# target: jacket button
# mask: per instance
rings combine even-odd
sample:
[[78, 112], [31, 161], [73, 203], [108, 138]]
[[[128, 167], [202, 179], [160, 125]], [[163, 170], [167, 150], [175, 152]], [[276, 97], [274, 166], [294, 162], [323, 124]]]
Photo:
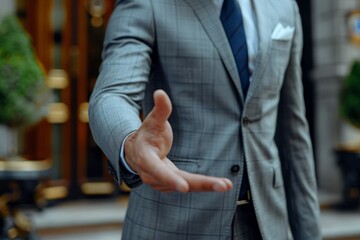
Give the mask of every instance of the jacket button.
[[231, 168], [231, 172], [234, 174], [238, 173], [240, 170], [240, 166], [237, 164], [233, 165]]
[[243, 120], [243, 124], [245, 127], [249, 125], [250, 121], [247, 117], [244, 117]]

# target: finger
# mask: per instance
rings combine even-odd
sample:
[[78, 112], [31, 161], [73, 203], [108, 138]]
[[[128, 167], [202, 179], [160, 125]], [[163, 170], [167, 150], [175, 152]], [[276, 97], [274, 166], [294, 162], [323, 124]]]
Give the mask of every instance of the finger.
[[144, 120], [140, 129], [142, 134], [142, 139], [149, 143], [153, 147], [157, 148], [158, 154], [161, 159], [164, 159], [168, 153], [171, 147], [173, 139], [173, 135], [170, 123], [167, 121], [171, 113], [172, 109], [171, 102], [169, 98], [165, 92], [161, 90], [157, 90], [154, 94], [154, 107], [153, 109]]
[[[152, 178], [150, 183], [149, 184], [153, 189], [164, 192], [170, 192], [177, 191], [177, 189], [169, 187], [164, 185], [154, 178]], [[170, 171], [172, 170], [177, 172], [180, 171], [170, 160], [167, 159], [165, 160]], [[148, 176], [150, 175], [144, 174]]]
[[171, 113], [172, 109], [172, 105], [170, 99], [166, 93], [162, 90], [156, 90], [153, 95], [154, 101], [154, 106], [152, 110], [146, 117], [143, 122], [143, 125], [148, 125], [146, 124], [158, 126], [162, 128], [164, 127], [164, 125], [167, 121]]
[[174, 192], [177, 190], [175, 189], [169, 188], [165, 186], [161, 185], [151, 185], [151, 189], [152, 188], [155, 190], [163, 192]]
[[153, 95], [154, 102], [154, 106], [152, 110], [146, 117], [143, 122], [145, 126], [149, 125], [153, 127], [158, 127], [163, 128], [172, 111], [172, 105], [170, 100], [167, 94], [162, 90], [156, 90]]
[[158, 90], [154, 92], [154, 107], [152, 112], [152, 116], [156, 118], [158, 124], [162, 124], [165, 122], [166, 122], [170, 115], [172, 110], [172, 105], [170, 100], [167, 94], [162, 90]]
[[186, 180], [189, 185], [189, 191], [194, 192], [213, 191], [220, 192], [224, 192], [229, 190], [232, 189], [232, 182], [228, 179], [224, 178], [212, 177], [198, 174], [194, 174], [183, 171], [180, 171], [180, 175]]
[[153, 186], [157, 185], [158, 186], [163, 186], [163, 184], [157, 180], [157, 179], [145, 172], [142, 172], [140, 176], [143, 182], [149, 185]]
[[[186, 192], [189, 190], [189, 186], [187, 182], [179, 173], [180, 171], [167, 159], [163, 160], [159, 159], [158, 155], [153, 151], [149, 151], [146, 156], [146, 160], [143, 161], [143, 165], [141, 167], [142, 173], [150, 176], [156, 180], [160, 184], [158, 185], [163, 185], [181, 192]], [[144, 183], [148, 184], [145, 180]]]

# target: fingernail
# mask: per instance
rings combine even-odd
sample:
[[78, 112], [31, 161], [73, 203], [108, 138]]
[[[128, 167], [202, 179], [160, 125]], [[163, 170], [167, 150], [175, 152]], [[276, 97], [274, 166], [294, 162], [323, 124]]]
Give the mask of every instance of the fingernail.
[[219, 192], [224, 192], [226, 189], [227, 188], [225, 183], [223, 182], [218, 182], [220, 183], [216, 183], [213, 187], [213, 190]]
[[189, 187], [188, 187], [187, 183], [178, 183], [176, 187], [176, 190], [180, 192], [187, 192], [189, 191]]
[[233, 185], [231, 181], [229, 179], [225, 179], [226, 183], [224, 183], [228, 186], [227, 187], [229, 190], [232, 189]]

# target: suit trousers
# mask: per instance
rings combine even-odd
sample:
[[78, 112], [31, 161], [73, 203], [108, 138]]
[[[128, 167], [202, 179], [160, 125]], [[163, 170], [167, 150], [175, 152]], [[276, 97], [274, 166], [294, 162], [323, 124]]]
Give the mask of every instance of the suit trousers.
[[237, 209], [233, 220], [232, 229], [232, 240], [262, 240], [255, 213], [254, 208], [252, 203], [250, 201], [250, 203], [243, 205], [237, 206]]

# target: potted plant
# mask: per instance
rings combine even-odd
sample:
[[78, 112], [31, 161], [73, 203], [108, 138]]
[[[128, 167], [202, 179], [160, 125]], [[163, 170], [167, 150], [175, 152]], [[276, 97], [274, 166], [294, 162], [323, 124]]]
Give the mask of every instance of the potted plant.
[[360, 129], [360, 61], [355, 61], [348, 76], [345, 80], [341, 93], [340, 98], [340, 110], [341, 116], [354, 126]]
[[[359, 207], [360, 193], [360, 143], [354, 143], [350, 145], [344, 145], [336, 149], [337, 160], [343, 176], [343, 201], [335, 207], [344, 210], [350, 210]], [[353, 64], [349, 74], [345, 80], [340, 95], [340, 115], [353, 126], [360, 129], [360, 61], [355, 61]]]
[[47, 108], [51, 94], [45, 83], [44, 72], [41, 65], [35, 55], [32, 47], [30, 38], [15, 15], [9, 14], [0, 21], [0, 125], [2, 125], [2, 132], [6, 137], [2, 148], [8, 144], [10, 149], [2, 149], [2, 154], [7, 158], [17, 154], [18, 144], [17, 135], [18, 137], [17, 129], [33, 124], [40, 120], [47, 112]]

